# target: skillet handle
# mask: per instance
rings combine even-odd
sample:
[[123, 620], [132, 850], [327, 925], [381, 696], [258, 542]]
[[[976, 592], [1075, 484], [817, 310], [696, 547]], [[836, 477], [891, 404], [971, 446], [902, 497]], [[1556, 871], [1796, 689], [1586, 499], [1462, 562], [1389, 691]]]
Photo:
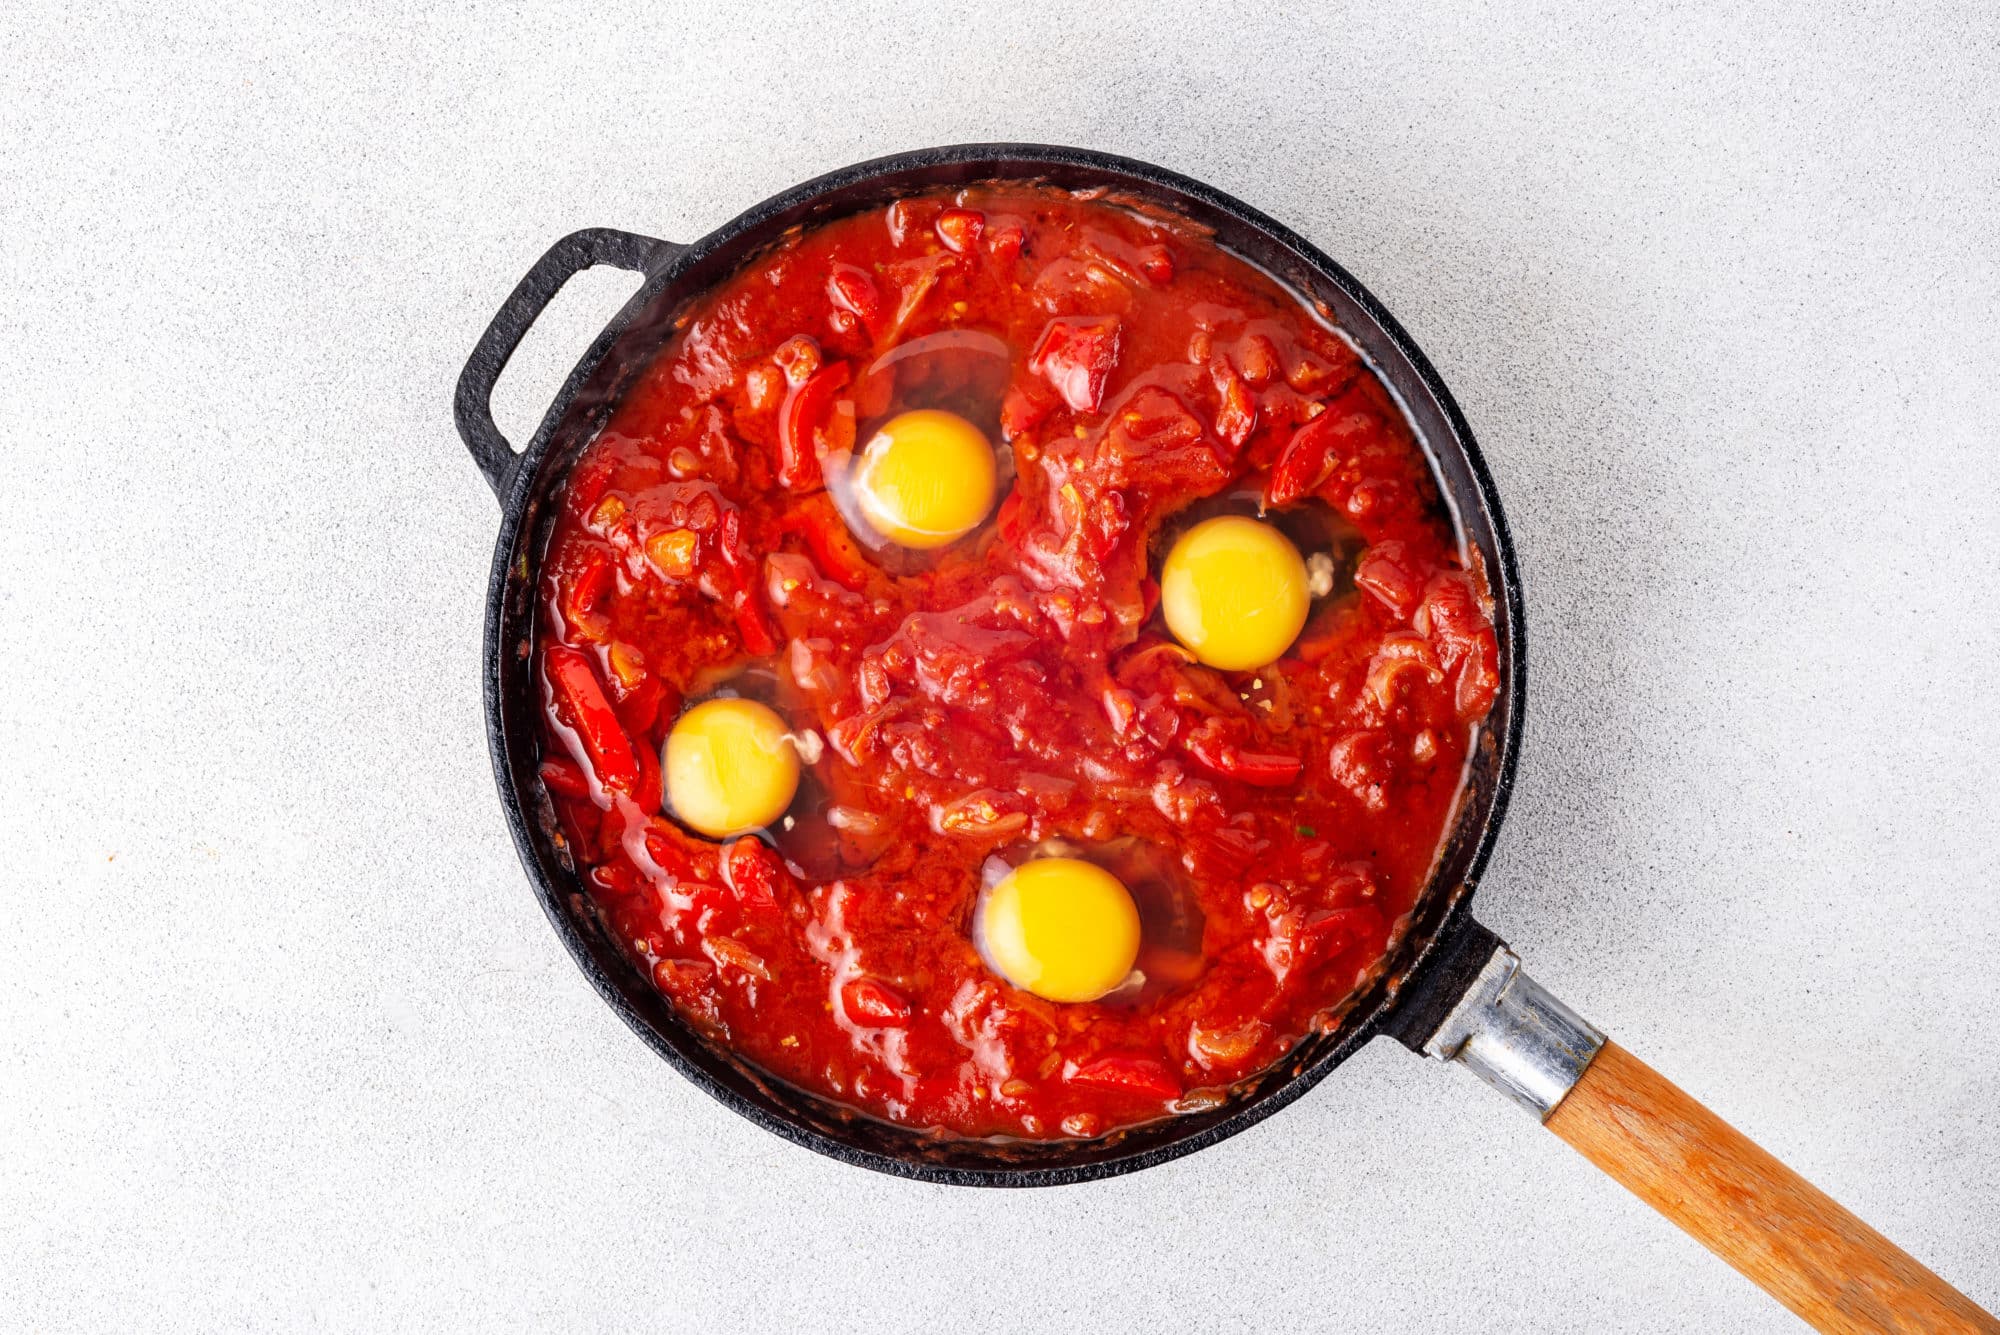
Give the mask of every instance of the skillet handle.
[[1651, 1068], [1587, 1024], [1519, 970], [1519, 959], [1502, 945], [1423, 1049], [1431, 1055], [1462, 1063], [1539, 1116], [1553, 1133], [1806, 1321], [1823, 1332], [2000, 1332], [1999, 1321]]
[[[500, 431], [491, 414], [491, 395], [497, 380], [529, 329], [571, 277], [595, 265], [607, 265], [652, 276], [686, 248], [681, 245], [608, 228], [591, 228], [572, 233], [555, 243], [531, 268], [511, 293], [478, 341], [459, 378], [454, 399], [454, 412], [459, 434], [497, 496], [504, 498], [519, 456]], [[595, 363], [628, 321], [623, 312], [599, 337], [551, 408], [551, 415], [571, 397], [579, 374]]]
[[1545, 1123], [1556, 1135], [1820, 1331], [2000, 1332], [2000, 1321], [1615, 1042], [1607, 1043]]

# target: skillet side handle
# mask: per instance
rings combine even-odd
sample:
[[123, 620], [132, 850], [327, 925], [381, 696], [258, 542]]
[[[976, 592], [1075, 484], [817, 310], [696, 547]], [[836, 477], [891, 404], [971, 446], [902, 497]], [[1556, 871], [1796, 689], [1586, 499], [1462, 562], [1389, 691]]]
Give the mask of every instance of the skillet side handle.
[[1574, 1013], [1522, 972], [1514, 952], [1500, 945], [1422, 1049], [1427, 1055], [1463, 1064], [1541, 1119], [1558, 1137], [1817, 1329], [1830, 1332], [2000, 1332], [1999, 1322], [1883, 1236]]
[[[506, 300], [476, 344], [459, 378], [454, 398], [456, 426], [474, 460], [497, 496], [504, 500], [518, 457], [491, 416], [491, 395], [497, 380], [531, 326], [572, 276], [596, 265], [607, 265], [648, 275], [656, 272], [686, 247], [606, 227], [578, 231], [559, 240], [533, 265]], [[599, 338], [602, 343], [623, 329], [622, 317]]]
[[1919, 1262], [1623, 1048], [1608, 1041], [1544, 1124], [1557, 1136], [1816, 1328], [1828, 1332], [1912, 1331], [2000, 1333], [2000, 1323]]

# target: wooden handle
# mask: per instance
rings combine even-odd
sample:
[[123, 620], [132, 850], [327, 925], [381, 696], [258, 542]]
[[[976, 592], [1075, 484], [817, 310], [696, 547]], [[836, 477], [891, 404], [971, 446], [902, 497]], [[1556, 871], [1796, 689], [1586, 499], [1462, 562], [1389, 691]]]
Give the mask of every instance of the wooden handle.
[[1817, 1329], [1832, 1332], [1983, 1332], [2000, 1335], [2000, 1322], [1626, 1050], [1608, 1041], [1545, 1122], [1551, 1131]]

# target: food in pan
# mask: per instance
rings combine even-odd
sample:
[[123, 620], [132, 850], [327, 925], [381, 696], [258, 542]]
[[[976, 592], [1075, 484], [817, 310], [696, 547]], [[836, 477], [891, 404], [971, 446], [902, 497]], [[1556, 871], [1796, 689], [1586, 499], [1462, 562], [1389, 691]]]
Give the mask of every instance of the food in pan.
[[963, 1136], [1079, 1137], [1214, 1105], [1338, 1011], [1381, 964], [1443, 841], [1499, 674], [1490, 600], [1395, 400], [1322, 314], [1176, 216], [1027, 183], [920, 196], [791, 234], [688, 307], [673, 339], [573, 465], [548, 542], [537, 653], [546, 702], [542, 771], [571, 857], [607, 929], [690, 1025], [768, 1073], [870, 1115]]

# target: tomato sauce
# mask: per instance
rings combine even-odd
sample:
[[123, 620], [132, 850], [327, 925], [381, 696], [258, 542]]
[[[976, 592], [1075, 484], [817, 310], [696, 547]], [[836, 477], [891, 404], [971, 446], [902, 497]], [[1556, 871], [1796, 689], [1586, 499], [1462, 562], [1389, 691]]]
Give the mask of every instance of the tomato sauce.
[[[1491, 603], [1398, 406], [1344, 338], [1297, 297], [1178, 217], [1020, 183], [917, 197], [790, 236], [691, 305], [670, 343], [573, 468], [544, 563], [538, 650], [546, 707], [542, 773], [588, 893], [615, 937], [688, 1023], [777, 1077], [882, 1118], [968, 1136], [1078, 1137], [1222, 1102], [1230, 1085], [1278, 1059], [1372, 976], [1425, 885], [1498, 681]], [[1058, 1005], [1012, 987], [986, 966], [970, 938], [973, 907], [993, 863], [1053, 847], [1102, 861], [1132, 885], [1145, 919], [1139, 986], [1091, 1003]], [[1262, 512], [1327, 561], [1305, 630], [1283, 659], [1261, 670], [1223, 673], [1194, 663], [1166, 633], [1156, 606], [1162, 545], [1195, 517]], [[944, 405], [986, 429], [1001, 458], [1001, 501], [983, 526], [937, 554], [871, 548], [847, 525], [826, 472], [888, 413]], [[659, 751], [680, 710], [714, 692], [748, 694], [777, 708], [801, 742], [808, 778], [780, 827], [718, 844], [663, 813]]]

